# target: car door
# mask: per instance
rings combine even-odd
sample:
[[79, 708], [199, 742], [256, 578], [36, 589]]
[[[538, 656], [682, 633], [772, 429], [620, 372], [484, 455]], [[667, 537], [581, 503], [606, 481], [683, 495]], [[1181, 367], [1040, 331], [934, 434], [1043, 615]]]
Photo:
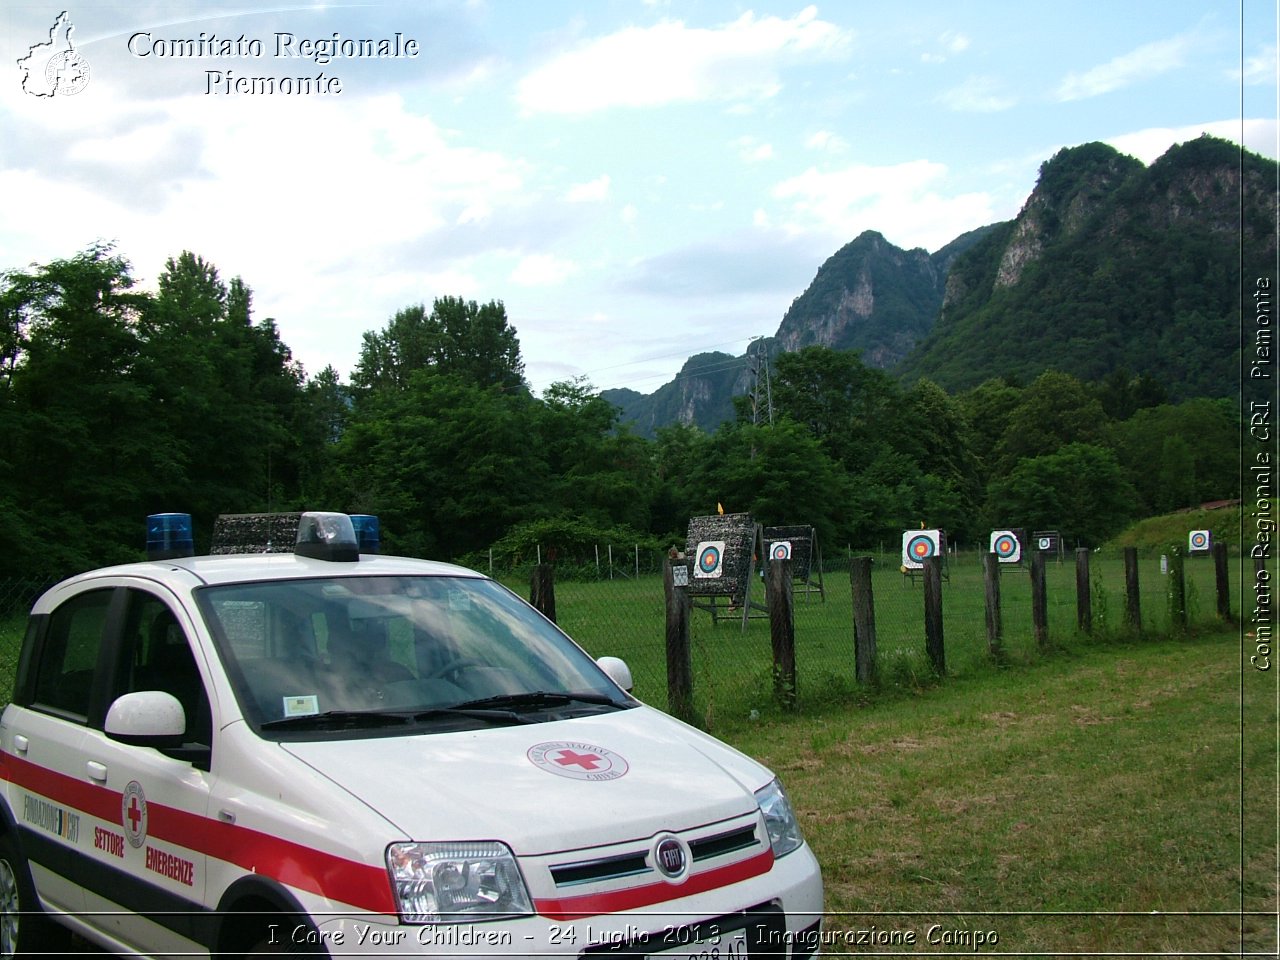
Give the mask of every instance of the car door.
[[94, 680], [106, 659], [106, 636], [125, 598], [113, 587], [90, 587], [65, 597], [28, 639], [13, 705], [5, 712], [4, 739], [7, 799], [38, 895], [52, 910], [79, 915], [84, 906], [83, 885], [86, 879], [86, 853], [92, 843], [94, 814], [102, 812], [104, 798], [87, 776], [84, 748], [90, 722], [99, 702]]
[[90, 852], [99, 882], [86, 885], [84, 909], [96, 926], [113, 939], [149, 953], [188, 953], [207, 944], [210, 916], [203, 906], [209, 832], [206, 819], [211, 783], [212, 720], [207, 680], [198, 650], [191, 644], [192, 625], [180, 604], [157, 586], [127, 587], [109, 669], [112, 698], [133, 692], [158, 689], [173, 695], [182, 703], [188, 724], [182, 747], [164, 748], [123, 743], [105, 734], [101, 723], [89, 725], [82, 747], [88, 776], [115, 801], [112, 818], [94, 822], [95, 837]]

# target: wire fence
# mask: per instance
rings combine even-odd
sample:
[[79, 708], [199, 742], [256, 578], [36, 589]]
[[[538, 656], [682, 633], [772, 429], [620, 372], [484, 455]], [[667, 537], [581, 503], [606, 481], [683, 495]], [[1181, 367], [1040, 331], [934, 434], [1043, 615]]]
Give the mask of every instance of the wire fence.
[[[942, 622], [945, 645], [945, 677], [959, 677], [999, 665], [1004, 668], [1036, 663], [1052, 650], [1081, 643], [1160, 640], [1221, 623], [1213, 558], [1185, 557], [1181, 615], [1176, 612], [1167, 557], [1152, 552], [1138, 558], [1140, 621], [1136, 626], [1128, 622], [1126, 571], [1120, 551], [1091, 555], [1088, 630], [1079, 627], [1077, 569], [1073, 556], [1050, 557], [1045, 567], [1048, 644], [1037, 638], [1033, 623], [1031, 578], [1028, 565], [1002, 565], [1000, 572], [1001, 641], [998, 658], [993, 656], [988, 637], [981, 550], [951, 552], [943, 568]], [[830, 560], [793, 585], [796, 690], [800, 707], [834, 701], [855, 702], [883, 688], [920, 689], [940, 681], [927, 650], [923, 578], [903, 571], [900, 555], [873, 555], [872, 574], [876, 635], [875, 684], [871, 687], [856, 680], [853, 592], [849, 559]], [[747, 603], [733, 607], [694, 598], [689, 618], [696, 720], [709, 728], [722, 718], [744, 718], [778, 709], [770, 626], [761, 571], [757, 572]], [[557, 570], [555, 597], [558, 624], [594, 656], [620, 656], [630, 665], [637, 697], [665, 710], [668, 703], [665, 598], [662, 577], [657, 574], [609, 582], [560, 581]], [[1230, 562], [1229, 602], [1232, 619], [1240, 621], [1243, 572], [1238, 557]], [[507, 578], [508, 586], [530, 597], [530, 580]]]
[[[662, 572], [667, 554], [621, 548], [602, 551], [598, 570], [593, 557], [554, 566], [557, 623], [593, 656], [619, 656], [631, 667], [635, 695], [656, 707], [667, 708], [666, 605]], [[1046, 565], [1048, 632], [1052, 646], [1123, 639], [1158, 639], [1219, 622], [1213, 560], [1194, 556], [1185, 558], [1185, 627], [1170, 613], [1170, 579], [1159, 554], [1149, 553], [1139, 558], [1140, 630], [1127, 623], [1125, 567], [1119, 551], [1092, 555], [1090, 632], [1084, 636], [1077, 625], [1077, 571], [1070, 558], [1051, 558]], [[696, 720], [708, 728], [723, 718], [742, 718], [776, 709], [772, 645], [762, 570], [757, 570], [744, 605], [695, 599], [689, 618]], [[849, 558], [837, 557], [814, 567], [806, 579], [793, 581], [797, 697], [800, 707], [864, 698], [873, 691], [855, 679], [854, 613]], [[939, 681], [926, 649], [924, 590], [920, 578], [903, 573], [899, 554], [873, 554], [872, 576], [876, 634], [876, 688], [918, 689]], [[993, 665], [987, 635], [981, 550], [951, 550], [943, 567], [942, 612], [947, 677], [963, 676]], [[1002, 666], [1034, 663], [1046, 654], [1032, 627], [1031, 578], [1023, 565], [1001, 567]], [[0, 703], [9, 699], [29, 607], [49, 583], [32, 580], [0, 580]], [[520, 595], [530, 597], [534, 564], [494, 574]], [[1241, 619], [1243, 564], [1238, 557], [1231, 560], [1230, 609], [1235, 620]]]

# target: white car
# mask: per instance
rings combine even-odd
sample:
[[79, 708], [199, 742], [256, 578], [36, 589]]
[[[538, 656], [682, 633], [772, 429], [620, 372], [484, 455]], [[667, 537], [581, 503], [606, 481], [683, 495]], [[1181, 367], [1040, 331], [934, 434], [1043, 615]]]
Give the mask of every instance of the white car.
[[107, 950], [152, 955], [252, 956], [283, 953], [464, 956], [803, 957], [818, 952], [823, 896], [820, 872], [778, 780], [755, 760], [631, 697], [629, 672], [619, 659], [593, 660], [529, 604], [489, 578], [457, 566], [360, 552], [355, 527], [344, 513], [223, 517], [212, 555], [195, 557], [162, 535], [157, 559], [80, 574], [47, 591], [33, 607], [12, 697], [0, 720], [0, 955], [27, 954], [69, 929]]

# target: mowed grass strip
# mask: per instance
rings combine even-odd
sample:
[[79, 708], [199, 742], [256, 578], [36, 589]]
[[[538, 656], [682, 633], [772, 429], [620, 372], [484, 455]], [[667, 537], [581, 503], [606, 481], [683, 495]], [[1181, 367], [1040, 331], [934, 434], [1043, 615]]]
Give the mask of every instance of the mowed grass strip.
[[717, 732], [780, 773], [825, 872], [830, 953], [970, 949], [1018, 954], [1180, 954], [1276, 952], [1276, 721], [1274, 677], [1242, 674], [1239, 633], [1229, 630], [1198, 638], [1101, 647], [1052, 661], [929, 688], [916, 696], [828, 710], [821, 715], [739, 724]]

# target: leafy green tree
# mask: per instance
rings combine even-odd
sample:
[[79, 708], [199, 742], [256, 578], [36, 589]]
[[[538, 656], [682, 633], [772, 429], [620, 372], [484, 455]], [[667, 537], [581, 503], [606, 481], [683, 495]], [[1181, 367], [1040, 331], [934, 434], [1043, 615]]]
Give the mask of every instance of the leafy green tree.
[[4, 275], [2, 301], [17, 334], [8, 345], [11, 360], [5, 395], [6, 469], [0, 497], [18, 508], [13, 527], [27, 533], [0, 562], [10, 572], [30, 576], [60, 576], [101, 562], [133, 558], [140, 547], [146, 487], [163, 435], [157, 431], [148, 395], [133, 377], [140, 351], [136, 320], [145, 298], [134, 292], [131, 265], [108, 246], [99, 244], [70, 259], [57, 260], [27, 272], [14, 271]]
[[1088, 546], [1098, 546], [1135, 517], [1135, 493], [1111, 450], [1094, 445], [1073, 442], [1045, 455], [1026, 459], [1018, 463], [1007, 473], [990, 481], [987, 503], [988, 524], [1004, 524], [1032, 529], [1055, 529], [1061, 532], [1066, 541]]
[[447, 296], [435, 300], [429, 315], [422, 304], [399, 311], [381, 332], [365, 332], [360, 357], [352, 377], [354, 386], [364, 391], [386, 387], [405, 388], [414, 372], [421, 370], [458, 377], [465, 382], [502, 389], [524, 388], [523, 363], [515, 330], [509, 325], [503, 304], [497, 300], [482, 304]]
[[651, 521], [650, 507], [655, 495], [656, 474], [651, 445], [627, 429], [617, 427], [618, 409], [601, 397], [584, 378], [554, 383], [543, 393], [539, 437], [550, 481], [544, 510], [564, 515], [571, 515], [600, 526], [621, 523], [638, 530], [647, 530]]
[[403, 390], [379, 390], [359, 400], [335, 451], [340, 489], [332, 491], [338, 509], [380, 515], [387, 549], [441, 559], [457, 557], [493, 543], [513, 524], [534, 515], [545, 501], [546, 471], [539, 447], [529, 439], [537, 435], [537, 401], [523, 393], [508, 393], [494, 386], [483, 387], [456, 376], [417, 371]]
[[1239, 488], [1238, 414], [1232, 400], [1199, 398], [1175, 405], [1164, 404], [1140, 409], [1126, 420], [1107, 425], [1104, 442], [1115, 454], [1136, 494], [1138, 511], [1145, 516], [1206, 502], [1237, 497]]
[[1022, 392], [1019, 404], [1010, 413], [1005, 430], [995, 449], [992, 467], [996, 474], [1008, 473], [1020, 460], [1047, 455], [1071, 443], [1097, 443], [1102, 436], [1106, 420], [1101, 404], [1089, 386], [1072, 376], [1054, 371], [1046, 371]]
[[806, 427], [833, 459], [844, 464], [847, 470], [855, 472], [887, 446], [900, 417], [901, 394], [893, 380], [885, 372], [865, 366], [857, 352], [836, 351], [826, 347], [811, 346], [794, 353], [784, 354], [777, 359], [773, 390], [776, 413]]
[[159, 509], [191, 511], [199, 528], [210, 530], [216, 514], [296, 506], [301, 451], [294, 427], [301, 399], [303, 374], [280, 339], [274, 321], [252, 322], [252, 291], [237, 277], [228, 288], [213, 265], [189, 251], [168, 260], [158, 280], [158, 293], [143, 312], [140, 327], [143, 345], [138, 376], [152, 398], [154, 415], [168, 439], [152, 480], [151, 493]]

